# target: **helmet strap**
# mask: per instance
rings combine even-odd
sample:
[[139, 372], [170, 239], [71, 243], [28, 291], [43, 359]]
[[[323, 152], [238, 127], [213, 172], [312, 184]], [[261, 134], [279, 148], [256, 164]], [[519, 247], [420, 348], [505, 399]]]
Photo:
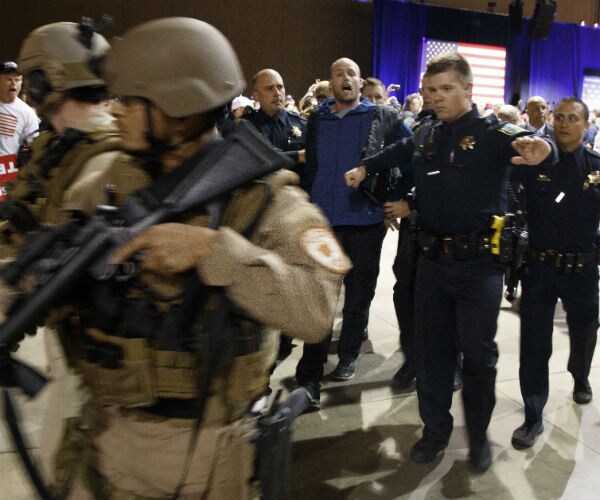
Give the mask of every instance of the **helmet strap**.
[[149, 145], [149, 149], [138, 154], [137, 156], [142, 160], [144, 167], [152, 177], [158, 176], [161, 165], [162, 165], [163, 155], [176, 149], [177, 145], [162, 139], [157, 138], [154, 133], [152, 114], [152, 106], [151, 102], [145, 99], [145, 103], [147, 130], [145, 132], [145, 138]]

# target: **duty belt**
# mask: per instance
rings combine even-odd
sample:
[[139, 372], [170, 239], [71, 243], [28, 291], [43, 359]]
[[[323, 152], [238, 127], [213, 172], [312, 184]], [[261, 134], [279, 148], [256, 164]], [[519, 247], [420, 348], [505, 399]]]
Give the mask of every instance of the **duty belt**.
[[540, 250], [529, 248], [527, 254], [530, 257], [538, 261], [556, 268], [560, 270], [565, 274], [576, 273], [580, 273], [585, 265], [592, 264], [598, 264], [598, 250], [585, 253], [562, 253], [556, 250], [550, 249]]
[[446, 254], [457, 260], [468, 260], [476, 258], [482, 255], [486, 255], [490, 254], [490, 236], [489, 232], [475, 232], [455, 235], [439, 236], [429, 233], [423, 230], [419, 230], [417, 237], [419, 246], [426, 258], [433, 259], [437, 259], [440, 254]]

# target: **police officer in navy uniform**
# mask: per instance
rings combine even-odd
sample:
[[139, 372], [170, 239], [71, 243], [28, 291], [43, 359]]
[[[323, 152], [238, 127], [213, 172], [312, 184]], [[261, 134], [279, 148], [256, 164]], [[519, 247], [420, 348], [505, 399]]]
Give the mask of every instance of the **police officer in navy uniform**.
[[528, 206], [529, 248], [527, 254], [527, 264], [522, 273], [520, 372], [521, 391], [525, 406], [525, 422], [513, 432], [512, 443], [516, 448], [530, 448], [543, 430], [542, 413], [549, 394], [548, 362], [552, 352], [553, 319], [557, 298], [561, 299], [565, 311], [570, 341], [570, 354], [567, 367], [574, 380], [573, 400], [579, 404], [589, 403], [593, 397], [588, 378], [597, 338], [598, 318], [598, 244], [597, 235], [600, 218], [600, 155], [584, 147], [583, 139], [588, 120], [588, 107], [577, 97], [567, 97], [560, 101], [555, 111], [555, 134], [560, 160], [558, 164], [519, 172], [521, 181], [525, 187]]
[[[275, 148], [279, 149], [296, 162], [296, 167], [291, 169], [298, 172], [305, 160], [304, 150], [305, 146], [305, 132], [307, 120], [296, 113], [285, 110], [285, 102], [286, 92], [281, 74], [272, 69], [262, 69], [252, 77], [253, 90], [252, 95], [255, 101], [260, 104], [260, 109], [244, 114], [241, 118], [247, 120], [253, 124]], [[278, 360], [283, 360], [292, 352], [292, 342], [289, 336], [282, 334], [278, 354]]]
[[253, 87], [253, 98], [260, 103], [260, 108], [255, 112], [242, 116], [249, 121], [278, 149], [284, 152], [297, 163], [297, 169], [304, 161], [305, 133], [307, 120], [296, 113], [285, 110], [285, 99], [286, 93], [283, 80], [280, 74], [272, 69], [264, 69], [256, 73], [252, 79]]
[[504, 214], [506, 201], [505, 185], [511, 163], [538, 164], [552, 155], [552, 145], [541, 137], [519, 137], [529, 134], [518, 127], [481, 117], [471, 102], [473, 79], [469, 64], [460, 54], [450, 53], [433, 58], [427, 67], [428, 86], [439, 121], [407, 138], [390, 146], [345, 174], [347, 184], [355, 188], [367, 174], [390, 164], [401, 165], [412, 164], [417, 194], [417, 208], [420, 214], [419, 245], [421, 249], [417, 270], [415, 308], [415, 349], [417, 392], [421, 417], [425, 424], [422, 437], [411, 449], [411, 459], [424, 463], [433, 461], [447, 446], [454, 425], [450, 412], [457, 347], [463, 354], [463, 398], [470, 448], [470, 461], [475, 471], [484, 472], [491, 464], [491, 451], [486, 432], [495, 402], [495, 383], [498, 352], [494, 339], [502, 292], [503, 270], [491, 253], [492, 234], [491, 216]]

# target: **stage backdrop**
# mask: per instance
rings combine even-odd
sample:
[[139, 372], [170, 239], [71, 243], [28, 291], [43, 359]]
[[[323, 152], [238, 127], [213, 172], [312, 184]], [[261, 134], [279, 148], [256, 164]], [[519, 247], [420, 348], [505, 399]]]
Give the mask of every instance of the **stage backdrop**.
[[530, 39], [527, 34], [530, 20], [524, 18], [522, 34], [511, 34], [508, 16], [434, 7], [392, 0], [374, 0], [374, 16], [373, 73], [386, 84], [399, 83], [402, 87], [398, 95], [399, 100], [419, 89], [421, 56], [425, 39], [430, 39], [507, 47], [506, 60], [504, 102], [512, 102], [517, 94], [525, 102], [529, 96], [541, 95], [550, 103], [568, 95], [582, 96], [584, 73], [595, 74], [600, 70], [600, 30], [566, 23], [553, 23], [547, 40]]

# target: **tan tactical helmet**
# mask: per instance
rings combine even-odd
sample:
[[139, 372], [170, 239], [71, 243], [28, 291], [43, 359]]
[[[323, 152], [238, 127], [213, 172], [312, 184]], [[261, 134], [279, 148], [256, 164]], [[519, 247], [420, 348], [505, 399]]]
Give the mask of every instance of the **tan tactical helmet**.
[[91, 62], [101, 59], [109, 48], [109, 44], [103, 36], [97, 33], [90, 33], [89, 48], [85, 44], [79, 24], [71, 22], [57, 22], [40, 27], [31, 32], [22, 44], [18, 60], [19, 69], [29, 81], [27, 93], [30, 97], [39, 104], [46, 103], [48, 97], [56, 98], [56, 93], [62, 93], [71, 89], [104, 85], [104, 81], [93, 71]]
[[111, 92], [116, 95], [144, 97], [149, 100], [167, 115], [176, 118], [188, 116], [219, 108], [240, 94], [246, 85], [238, 59], [231, 45], [222, 33], [207, 23], [193, 18], [174, 17], [154, 20], [139, 25], [126, 32], [121, 39], [115, 40], [104, 64], [104, 76]]

